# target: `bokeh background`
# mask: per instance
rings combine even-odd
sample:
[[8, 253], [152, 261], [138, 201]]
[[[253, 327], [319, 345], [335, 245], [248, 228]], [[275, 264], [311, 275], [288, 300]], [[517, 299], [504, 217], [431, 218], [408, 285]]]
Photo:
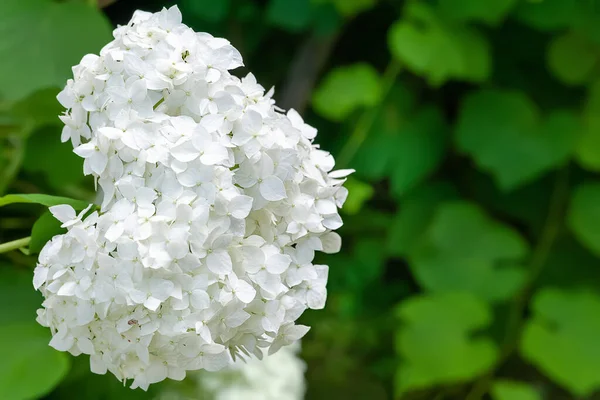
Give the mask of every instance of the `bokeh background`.
[[[127, 22], [136, 8], [153, 11], [178, 3], [188, 26], [227, 38], [243, 53], [246, 67], [235, 74], [254, 73], [265, 88], [276, 87], [275, 98], [281, 107], [297, 109], [319, 132], [317, 142], [335, 155], [338, 167], [358, 170], [346, 183], [351, 193], [343, 211], [343, 252], [317, 260], [331, 265], [326, 310], [306, 312], [302, 320], [313, 327], [303, 341], [301, 354], [307, 365], [307, 399], [461, 399], [474, 400], [599, 399], [600, 377], [600, 1], [596, 0], [117, 0], [0, 0], [0, 196], [10, 193], [46, 193], [93, 201], [94, 182], [82, 174], [82, 161], [60, 142], [60, 106], [54, 98], [83, 54], [97, 51], [111, 39], [111, 28]], [[43, 206], [11, 205], [0, 208], [0, 243], [34, 235], [30, 248], [0, 254], [0, 399], [152, 399], [167, 383], [155, 385], [148, 393], [125, 388], [113, 377], [90, 374], [87, 357], [73, 358], [47, 347], [49, 333], [33, 322], [42, 297], [33, 291], [31, 280], [37, 251], [56, 230]]]

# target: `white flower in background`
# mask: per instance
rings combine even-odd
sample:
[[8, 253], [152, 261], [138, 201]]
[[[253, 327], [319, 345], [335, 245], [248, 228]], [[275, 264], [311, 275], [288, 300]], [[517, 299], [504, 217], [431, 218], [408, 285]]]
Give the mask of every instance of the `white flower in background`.
[[285, 347], [275, 354], [261, 359], [251, 359], [246, 362], [240, 359], [221, 371], [215, 372], [202, 371], [191, 373], [187, 380], [188, 384], [181, 387], [168, 387], [155, 400], [278, 400], [303, 400], [305, 392], [305, 386], [304, 373], [307, 365], [297, 356], [300, 347], [298, 342], [293, 345]]
[[325, 305], [328, 266], [312, 264], [316, 250], [331, 253], [339, 251], [342, 239], [333, 231], [342, 225], [338, 212], [348, 193], [341, 185], [351, 170], [333, 171], [334, 158], [312, 142], [317, 130], [305, 124], [295, 110], [283, 115], [251, 74], [240, 80], [228, 71], [242, 65], [241, 55], [226, 40], [195, 32], [181, 23], [180, 11], [175, 7], [153, 14], [137, 11], [129, 24], [114, 30], [115, 40], [103, 48], [99, 56], [88, 55], [73, 69], [74, 77], [57, 97], [65, 107], [63, 141], [71, 140], [77, 154], [84, 158], [84, 173], [93, 175], [101, 188], [100, 211], [77, 213], [65, 205], [50, 209], [69, 231], [52, 239], [41, 252], [33, 284], [46, 297], [37, 320], [53, 332], [52, 347], [75, 354], [90, 354], [92, 371], [103, 374], [109, 371], [122, 380], [133, 379], [132, 387], [146, 387], [167, 378], [182, 380], [188, 370], [216, 371], [226, 367], [240, 357], [262, 357], [299, 340], [310, 328], [294, 323], [307, 308], [319, 309]]

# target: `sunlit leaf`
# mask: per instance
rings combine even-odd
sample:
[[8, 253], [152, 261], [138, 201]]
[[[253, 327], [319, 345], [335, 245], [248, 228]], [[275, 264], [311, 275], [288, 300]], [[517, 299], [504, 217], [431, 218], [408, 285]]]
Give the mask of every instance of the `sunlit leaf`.
[[493, 364], [496, 358], [497, 350], [493, 341], [481, 334], [474, 336], [473, 333], [487, 327], [491, 322], [491, 311], [485, 303], [466, 293], [446, 293], [448, 294], [425, 295], [408, 299], [399, 305], [398, 314], [403, 323], [398, 330], [396, 338], [396, 347], [402, 362], [397, 372], [395, 380], [397, 393], [402, 393], [408, 390], [425, 388], [429, 386], [467, 381], [485, 373]]
[[366, 107], [375, 105], [379, 101], [381, 94], [381, 87], [380, 78], [376, 70], [370, 65], [363, 63], [359, 63], [333, 69], [323, 80], [313, 95], [312, 103], [316, 112], [329, 119], [336, 121], [340, 121], [349, 116], [352, 112], [361, 107]]
[[568, 292], [557, 289], [546, 288], [538, 292], [532, 301], [533, 317], [527, 324], [522, 338], [521, 347], [522, 355], [553, 380], [570, 391], [577, 396], [584, 397], [589, 395], [600, 388], [600, 377], [597, 372], [600, 368], [600, 347], [597, 343], [597, 339], [600, 334], [600, 297], [594, 293], [582, 291], [574, 291]]

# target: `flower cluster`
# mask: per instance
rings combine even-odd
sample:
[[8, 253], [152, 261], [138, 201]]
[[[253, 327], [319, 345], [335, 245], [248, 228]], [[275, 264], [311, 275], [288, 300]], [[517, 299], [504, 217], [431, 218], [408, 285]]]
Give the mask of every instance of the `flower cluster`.
[[342, 183], [351, 170], [332, 171], [335, 159], [312, 142], [317, 133], [293, 109], [284, 114], [251, 74], [239, 79], [228, 71], [242, 65], [241, 55], [226, 40], [195, 32], [181, 22], [180, 11], [175, 7], [153, 14], [137, 11], [128, 25], [116, 28], [113, 40], [97, 55], [87, 55], [73, 69], [74, 77], [57, 97], [66, 110], [62, 140], [72, 142], [75, 153], [84, 158], [84, 173], [93, 175], [101, 190], [101, 210], [77, 214], [67, 205], [50, 209], [69, 231], [52, 239], [41, 252], [33, 283], [46, 296], [37, 321], [53, 330], [52, 346], [59, 350], [90, 355], [92, 371], [99, 373], [111, 372], [122, 380], [133, 379], [132, 387], [144, 387], [167, 378], [183, 379], [186, 370], [220, 370], [237, 357], [262, 356], [265, 348], [271, 354], [301, 338], [310, 328], [293, 323], [307, 308], [320, 309], [325, 303], [328, 266], [312, 264], [315, 251], [338, 252], [342, 239], [332, 231], [343, 225], [338, 212], [348, 194]]
[[166, 387], [154, 400], [187, 400], [193, 398], [199, 398], [207, 400], [303, 400], [305, 393], [304, 373], [307, 365], [297, 356], [300, 346], [298, 342], [292, 345], [285, 347], [275, 354], [261, 360], [252, 359], [245, 362], [238, 360], [223, 370], [216, 372], [199, 371], [191, 374], [187, 380], [188, 384]]

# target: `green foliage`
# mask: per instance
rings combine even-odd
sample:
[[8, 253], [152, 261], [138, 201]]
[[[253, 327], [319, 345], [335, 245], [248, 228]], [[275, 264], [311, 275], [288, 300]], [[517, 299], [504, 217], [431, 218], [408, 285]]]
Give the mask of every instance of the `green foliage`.
[[600, 48], [589, 41], [585, 36], [572, 32], [568, 32], [563, 35], [555, 37], [549, 48], [548, 55], [548, 61], [549, 67], [556, 77], [567, 84], [572, 85], [585, 83], [592, 73], [594, 68], [597, 64], [600, 53]]
[[56, 235], [63, 233], [67, 230], [61, 227], [61, 222], [56, 219], [49, 211], [47, 211], [41, 215], [33, 225], [31, 233], [31, 240], [29, 246], [29, 251], [33, 254], [39, 253], [45, 244]]
[[0, 397], [8, 399], [31, 399], [47, 393], [63, 379], [69, 369], [69, 360], [66, 354], [58, 352], [48, 346], [50, 336], [49, 331], [31, 321], [23, 324], [16, 324], [5, 326], [0, 329], [0, 349], [3, 359], [0, 365]]
[[217, 1], [211, 0], [183, 0], [182, 3], [184, 10], [188, 11], [195, 16], [201, 19], [213, 22], [220, 22], [226, 17], [231, 5], [231, 0], [221, 0]]
[[355, 214], [359, 212], [363, 206], [365, 202], [369, 200], [373, 196], [375, 192], [372, 186], [368, 184], [358, 180], [352, 177], [350, 177], [345, 184], [345, 187], [348, 189], [349, 193], [348, 197], [344, 205], [343, 210], [344, 214]]
[[496, 381], [493, 385], [491, 392], [493, 400], [541, 400], [542, 398], [540, 394], [533, 388], [529, 385], [521, 382], [502, 380], [504, 381]]
[[3, 206], [16, 203], [29, 203], [40, 204], [48, 207], [56, 205], [65, 204], [70, 205], [77, 210], [82, 210], [90, 204], [83, 201], [62, 197], [43, 194], [11, 194], [0, 197], [0, 207]]
[[270, 0], [267, 12], [267, 18], [272, 24], [283, 27], [285, 29], [292, 31], [299, 31], [307, 27], [308, 23], [310, 22], [311, 12], [310, 0]]
[[595, 82], [589, 89], [589, 95], [585, 109], [583, 114], [584, 126], [582, 134], [576, 149], [576, 157], [581, 166], [592, 171], [600, 171], [600, 82]]
[[96, 10], [90, 6], [74, 2], [62, 3], [49, 0], [0, 1], [0, 13], [4, 22], [0, 25], [0, 57], [3, 61], [0, 67], [0, 96], [12, 100], [20, 99], [39, 89], [54, 86], [62, 86], [71, 73], [71, 66], [77, 64], [86, 53], [97, 52], [111, 38], [109, 25], [104, 17]]
[[469, 95], [462, 106], [456, 134], [457, 144], [460, 150], [472, 156], [480, 167], [493, 174], [502, 189], [509, 190], [535, 179], [544, 172], [565, 162], [572, 153], [576, 142], [576, 136], [579, 131], [577, 118], [571, 113], [566, 111], [554, 111], [543, 120], [534, 104], [524, 93], [516, 92], [483, 90]]
[[464, 25], [449, 23], [438, 16], [435, 11], [424, 3], [416, 2], [409, 2], [405, 11], [406, 17], [400, 20], [391, 27], [389, 37], [389, 43], [392, 54], [412, 71], [417, 74], [425, 76], [432, 85], [440, 85], [450, 79], [459, 79], [468, 81], [479, 82], [487, 79], [491, 70], [490, 49], [486, 39], [474, 28]]
[[375, 105], [380, 100], [381, 94], [380, 78], [376, 70], [370, 65], [362, 63], [337, 68], [333, 70], [325, 77], [313, 96], [313, 106], [318, 113], [325, 117], [334, 121], [341, 121], [349, 116], [360, 107], [366, 107]]
[[589, 183], [577, 187], [573, 194], [569, 210], [568, 219], [569, 225], [573, 232], [583, 245], [600, 256], [600, 183]]
[[524, 332], [521, 344], [521, 351], [524, 357], [537, 366], [552, 379], [572, 392], [575, 396], [588, 396], [600, 387], [600, 378], [597, 373], [600, 366], [600, 348], [597, 344], [597, 338], [600, 333], [600, 297], [596, 294], [581, 291], [571, 292], [562, 291], [558, 289], [545, 288], [537, 293], [532, 303], [533, 317], [528, 323]]
[[483, 299], [491, 301], [507, 300], [522, 285], [524, 278], [524, 270], [517, 265], [527, 253], [527, 245], [517, 232], [491, 219], [475, 205], [465, 202], [452, 202], [439, 205], [430, 226], [418, 247], [411, 254], [412, 267], [416, 278], [423, 287], [433, 292], [445, 292], [462, 291], [471, 293]]
[[495, 25], [501, 22], [506, 16], [511, 9], [517, 2], [517, 0], [491, 0], [484, 2], [476, 0], [438, 0], [440, 11], [449, 19], [463, 22], [468, 21], [479, 21], [487, 23], [491, 25]]
[[[600, 320], [600, 2], [596, 0], [178, 0], [149, 0], [143, 7], [156, 10], [177, 3], [183, 11], [184, 20], [196, 30], [227, 38], [241, 51], [247, 68], [234, 71], [239, 77], [251, 70], [266, 89], [275, 84], [277, 105], [294, 104], [308, 123], [320, 129], [315, 143], [334, 154], [338, 167], [357, 170], [345, 183], [350, 192], [342, 213], [345, 225], [339, 230], [344, 242], [340, 255], [318, 255], [315, 263], [330, 265], [326, 310], [308, 311], [302, 317], [312, 328], [302, 344], [307, 370], [307, 399], [463, 399], [523, 400], [599, 397]], [[68, 358], [48, 347], [49, 333], [34, 322], [42, 298], [30, 284], [37, 254], [50, 238], [65, 231], [44, 207], [65, 203], [84, 210], [94, 191], [93, 181], [83, 177], [81, 159], [73, 154], [71, 143], [60, 143], [62, 109], [55, 97], [71, 74], [71, 66], [110, 40], [108, 18], [88, 0], [0, 0], [0, 197], [0, 222], [0, 244], [31, 236], [28, 256], [18, 249], [0, 255], [0, 384], [0, 398], [68, 399], [74, 396], [92, 400], [153, 398], [155, 393], [129, 390], [111, 375], [100, 376], [90, 373], [88, 357]], [[120, 0], [109, 7], [112, 26], [131, 18], [131, 2]], [[300, 86], [306, 93], [289, 93], [288, 87]], [[160, 393], [161, 384], [150, 388]]]
[[36, 324], [35, 320], [35, 310], [41, 305], [41, 296], [34, 291], [31, 282], [31, 276], [29, 271], [15, 270], [8, 265], [0, 262], [0, 302], [5, 305], [0, 314], [0, 352], [2, 359], [0, 366], [0, 398], [17, 400], [34, 399], [47, 393], [63, 379], [69, 370], [69, 359], [66, 355], [55, 350], [48, 346], [50, 335], [48, 330]]
[[396, 377], [396, 386], [399, 393], [410, 389], [423, 388], [433, 385], [463, 381], [471, 379], [486, 372], [494, 363], [497, 352], [496, 346], [489, 338], [481, 336], [472, 337], [473, 332], [489, 325], [491, 321], [491, 312], [485, 303], [468, 294], [449, 293], [417, 297], [405, 301], [398, 309], [398, 314], [404, 323], [398, 332], [396, 339], [396, 348], [406, 363], [399, 368]]

